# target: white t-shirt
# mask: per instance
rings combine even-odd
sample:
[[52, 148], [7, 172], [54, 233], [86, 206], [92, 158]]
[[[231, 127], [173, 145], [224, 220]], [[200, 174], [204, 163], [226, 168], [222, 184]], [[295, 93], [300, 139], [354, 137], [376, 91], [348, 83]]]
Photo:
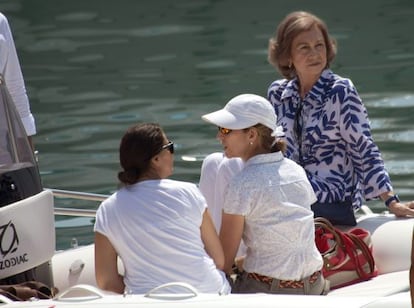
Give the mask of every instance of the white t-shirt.
[[[203, 214], [206, 208], [206, 201], [195, 184], [165, 179], [161, 180], [147, 180], [121, 189], [102, 202], [97, 212], [94, 230], [106, 236], [114, 247], [122, 261], [125, 268], [124, 282], [128, 291], [138, 294], [146, 293], [153, 288], [169, 282], [183, 282], [188, 283], [203, 293], [228, 293], [229, 286], [223, 272], [217, 270], [213, 260], [206, 253], [201, 237], [200, 228]], [[181, 288], [174, 292], [183, 292]]]
[[243, 267], [248, 272], [252, 272], [284, 280], [299, 280], [321, 269], [323, 262], [314, 240], [314, 225], [313, 214], [310, 205], [316, 201], [314, 192], [306, 176], [304, 169], [294, 162], [284, 157], [280, 152], [268, 154], [256, 155], [247, 161], [243, 170], [232, 179], [225, 196], [224, 207], [224, 213], [242, 215], [246, 218], [243, 234], [243, 240], [247, 248], [246, 256]]
[[224, 196], [229, 183], [234, 176], [241, 171], [244, 165], [243, 161], [239, 158], [228, 158], [221, 152], [216, 152], [207, 156], [203, 161], [201, 169], [201, 173], [199, 187], [207, 202], [209, 211], [217, 231], [219, 234], [221, 225]]
[[[207, 202], [209, 212], [211, 216], [217, 232], [218, 234], [220, 232], [225, 192], [227, 191], [228, 185], [232, 178], [242, 170], [244, 166], [244, 162], [239, 158], [227, 158], [223, 152], [216, 152], [207, 156], [202, 163], [199, 187]], [[246, 248], [242, 240], [237, 253], [237, 257], [246, 255]]]

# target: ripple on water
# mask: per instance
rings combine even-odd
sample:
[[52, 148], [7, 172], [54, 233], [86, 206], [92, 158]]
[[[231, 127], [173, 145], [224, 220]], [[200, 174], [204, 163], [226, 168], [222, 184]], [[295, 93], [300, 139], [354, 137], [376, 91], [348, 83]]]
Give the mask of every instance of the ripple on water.
[[227, 60], [223, 59], [224, 60], [219, 60], [209, 61], [197, 64], [196, 63], [196, 68], [201, 69], [210, 69], [223, 68], [236, 66], [236, 64], [235, 62], [231, 60]]
[[397, 108], [414, 107], [414, 94], [412, 93], [382, 93], [378, 94], [369, 93], [362, 95], [365, 105], [370, 107], [385, 108]]
[[77, 12], [64, 14], [58, 15], [55, 18], [56, 20], [61, 21], [73, 22], [86, 21], [91, 21], [97, 17], [98, 15], [97, 13], [93, 12], [88, 12], [82, 11], [84, 12]]
[[193, 26], [173, 25], [156, 25], [156, 26], [132, 29], [125, 31], [132, 36], [147, 37], [151, 37], [175, 34], [194, 33], [200, 32], [205, 28], [201, 26]]

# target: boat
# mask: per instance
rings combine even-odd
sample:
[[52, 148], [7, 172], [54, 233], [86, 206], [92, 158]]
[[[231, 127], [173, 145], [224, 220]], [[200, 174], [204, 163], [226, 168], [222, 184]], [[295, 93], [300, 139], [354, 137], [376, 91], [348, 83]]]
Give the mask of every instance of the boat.
[[[398, 218], [388, 213], [374, 213], [365, 205], [357, 217], [358, 226], [369, 230], [372, 238], [373, 252], [379, 275], [369, 280], [333, 290], [326, 296], [280, 295], [259, 293], [255, 294], [204, 294], [199, 292], [192, 286], [180, 281], [165, 283], [143, 294], [117, 294], [102, 290], [96, 285], [94, 269], [94, 244], [78, 246], [75, 239], [71, 248], [56, 251], [56, 216], [63, 215], [85, 218], [95, 217], [95, 211], [81, 208], [60, 208], [56, 206], [58, 198], [73, 198], [100, 202], [109, 196], [92, 193], [62, 190], [42, 187], [35, 156], [32, 152], [22, 125], [3, 85], [0, 85], [0, 136], [6, 136], [0, 142], [0, 284], [14, 283], [34, 279], [58, 290], [52, 298], [39, 299], [35, 297], [25, 301], [15, 301], [4, 295], [0, 295], [0, 307], [135, 307], [221, 307], [336, 307], [411, 307], [409, 272], [411, 264], [411, 253], [413, 238], [414, 219], [406, 218]], [[171, 287], [183, 289], [180, 293], [168, 292]], [[119, 267], [122, 275], [124, 269], [120, 260]]]
[[[228, 295], [210, 294], [201, 294], [191, 286], [182, 282], [172, 282], [158, 287], [145, 294], [116, 294], [99, 289], [96, 284], [94, 273], [94, 249], [93, 244], [55, 251], [54, 215], [63, 215], [93, 217], [94, 210], [56, 208], [53, 201], [57, 198], [79, 198], [98, 201], [106, 197], [101, 195], [50, 189], [45, 189], [34, 195], [0, 208], [0, 221], [2, 228], [6, 225], [8, 230], [14, 232], [13, 238], [18, 238], [18, 242], [10, 241], [8, 245], [4, 245], [4, 235], [1, 242], [3, 257], [0, 263], [0, 278], [25, 271], [35, 267], [38, 280], [46, 284], [55, 286], [59, 291], [54, 298], [20, 302], [13, 301], [0, 295], [0, 302], [6, 307], [109, 307], [117, 306], [186, 307], [194, 306], [205, 307], [213, 305], [220, 307], [249, 307], [256, 305], [263, 307], [273, 307], [276, 302], [279, 307], [333, 307], [339, 303], [347, 307], [411, 307], [410, 294], [409, 274], [413, 225], [413, 220], [408, 218], [398, 218], [388, 213], [372, 213], [367, 209], [358, 217], [358, 226], [368, 230], [372, 233], [373, 251], [379, 275], [370, 280], [330, 291], [327, 296], [276, 295], [264, 294], [232, 294]], [[180, 286], [184, 292], [177, 294], [170, 294], [167, 289], [172, 286]], [[17, 260], [29, 260], [21, 263]], [[121, 261], [119, 269], [123, 270]]]

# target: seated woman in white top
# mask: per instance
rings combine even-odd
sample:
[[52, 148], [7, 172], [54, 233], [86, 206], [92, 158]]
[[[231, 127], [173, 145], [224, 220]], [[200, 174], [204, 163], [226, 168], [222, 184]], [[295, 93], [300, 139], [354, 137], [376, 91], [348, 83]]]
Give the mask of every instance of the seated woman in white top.
[[[195, 184], [165, 179], [172, 174], [174, 146], [173, 142], [169, 141], [159, 125], [151, 123], [146, 123], [131, 126], [122, 138], [119, 151], [122, 170], [117, 176], [124, 186], [102, 203], [97, 211], [95, 227], [95, 267], [97, 284], [102, 289], [119, 293], [124, 292], [142, 294], [162, 284], [173, 282], [182, 282], [190, 284], [202, 293], [218, 293], [225, 294], [230, 292], [230, 287], [223, 272], [224, 254], [216, 231], [206, 208], [206, 201]], [[118, 257], [122, 260], [125, 270], [125, 276], [120, 276], [117, 261]], [[176, 292], [183, 291], [178, 288], [171, 288], [165, 291]]]
[[330, 287], [321, 274], [323, 262], [314, 240], [314, 226], [313, 213], [310, 207], [317, 199], [302, 167], [282, 155], [287, 145], [279, 137], [284, 135], [281, 127], [276, 126], [276, 115], [270, 103], [263, 97], [251, 94], [242, 94], [231, 99], [223, 109], [203, 116], [204, 120], [219, 126], [218, 138], [223, 146], [226, 157], [240, 157], [245, 163], [244, 168], [230, 180], [224, 199], [220, 238], [223, 246], [225, 258], [224, 270], [230, 274], [242, 237], [247, 249], [243, 265], [244, 272], [239, 275], [232, 290], [235, 293], [246, 293], [257, 292], [291, 294], [325, 294]]
[[226, 189], [231, 178], [241, 171], [244, 165], [243, 161], [239, 158], [227, 158], [223, 152], [214, 152], [216, 153], [209, 154], [203, 161], [201, 168], [199, 187], [207, 202], [209, 212], [218, 233], [220, 231], [222, 214], [222, 206]]

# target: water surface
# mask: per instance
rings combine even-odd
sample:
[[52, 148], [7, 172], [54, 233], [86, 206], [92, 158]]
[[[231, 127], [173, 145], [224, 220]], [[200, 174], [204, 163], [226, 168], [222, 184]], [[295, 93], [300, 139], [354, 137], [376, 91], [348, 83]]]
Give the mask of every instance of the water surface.
[[[100, 0], [75, 1], [51, 0], [2, 0], [0, 9], [8, 16], [15, 38], [38, 131], [34, 139], [39, 155], [39, 164], [44, 187], [108, 194], [117, 188], [117, 151], [120, 139], [126, 128], [134, 122], [153, 121], [161, 123], [168, 135], [177, 145], [174, 179], [198, 182], [202, 156], [221, 148], [215, 138], [216, 128], [201, 121], [200, 116], [221, 107], [233, 96], [247, 92], [266, 95], [267, 86], [280, 75], [267, 63], [267, 43], [277, 24], [288, 12], [299, 9], [312, 11], [326, 21], [339, 46], [339, 52], [333, 66], [335, 72], [352, 79], [366, 104], [372, 124], [374, 138], [381, 149], [396, 190], [404, 200], [414, 199], [413, 119], [414, 101], [413, 79], [414, 75], [414, 4], [413, 0], [387, 1], [298, 1], [174, 0], [157, 1], [141, 0], [104, 1]], [[60, 226], [66, 226], [58, 231], [58, 247], [68, 247], [71, 237], [69, 229], [75, 232], [80, 244], [92, 241], [90, 219], [70, 220], [60, 216]], [[68, 200], [58, 200], [58, 206], [81, 206], [95, 209], [97, 204]], [[383, 206], [377, 202], [369, 202], [373, 208]]]

